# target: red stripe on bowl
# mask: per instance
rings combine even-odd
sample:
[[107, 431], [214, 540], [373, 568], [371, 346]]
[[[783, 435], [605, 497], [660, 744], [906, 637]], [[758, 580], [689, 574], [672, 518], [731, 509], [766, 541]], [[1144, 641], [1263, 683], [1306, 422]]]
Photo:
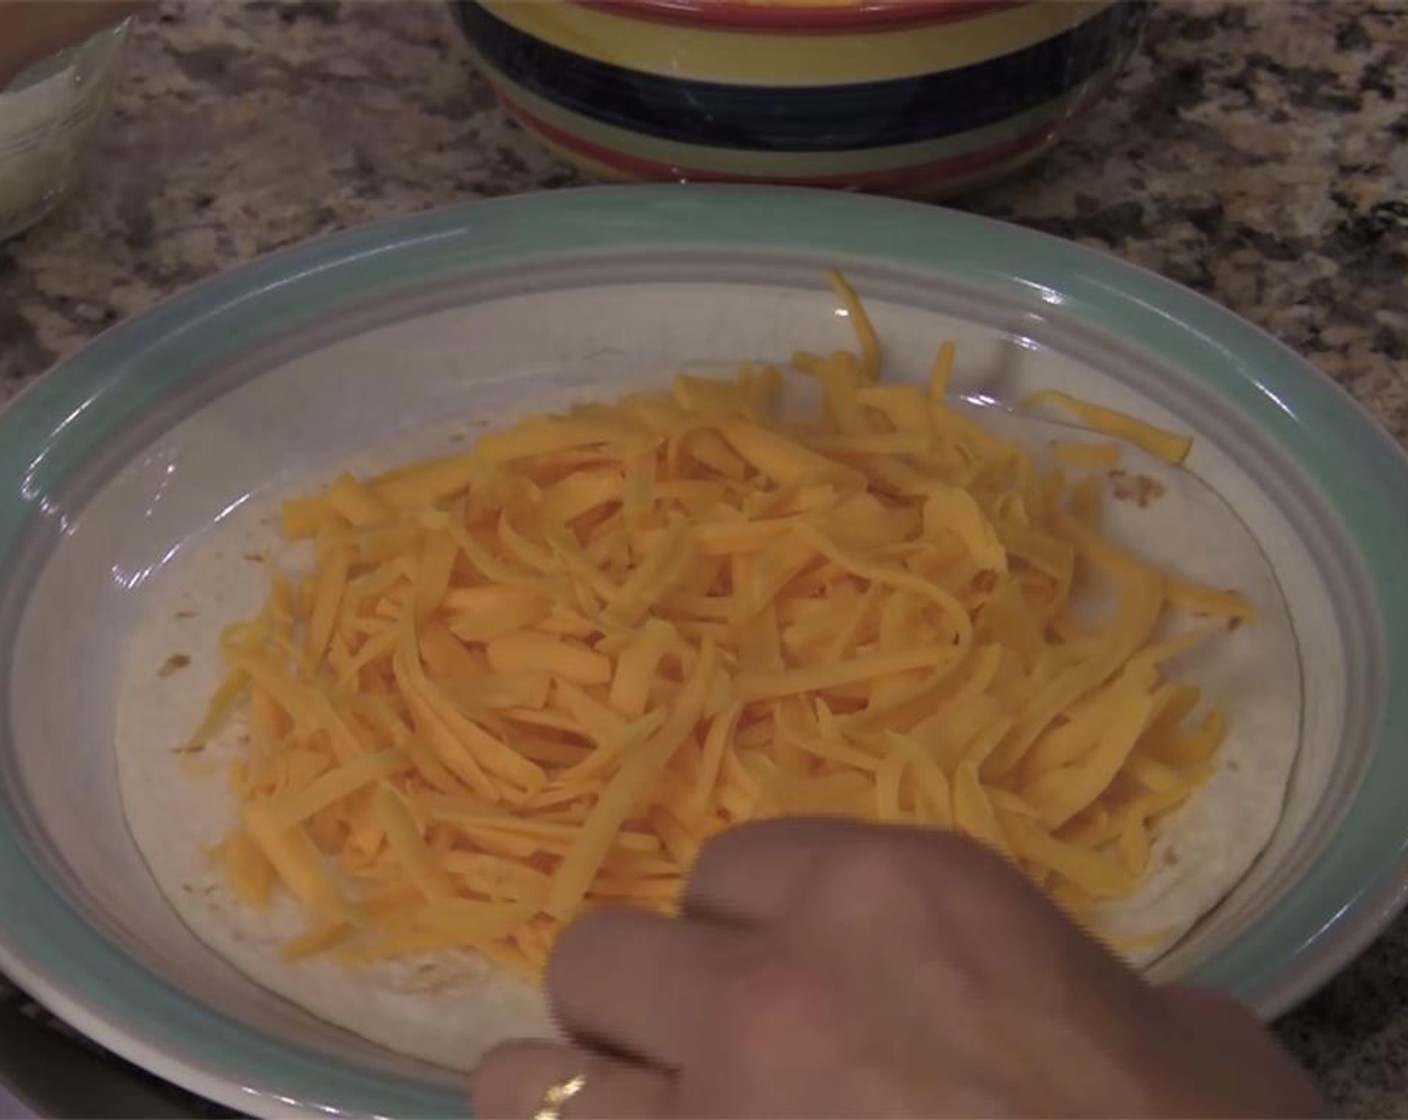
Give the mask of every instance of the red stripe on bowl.
[[763, 183], [798, 186], [845, 187], [878, 192], [908, 190], [940, 180], [964, 178], [1030, 151], [1033, 155], [1097, 102], [1108, 78], [1084, 92], [1069, 114], [1001, 143], [939, 161], [889, 170], [822, 176], [753, 176], [666, 164], [595, 143], [540, 118], [516, 102], [494, 82], [495, 90], [507, 109], [530, 131], [537, 133], [552, 144], [635, 179], [710, 182]]
[[801, 7], [743, 3], [736, 0], [573, 0], [579, 4], [633, 18], [716, 29], [814, 33], [894, 29], [900, 27], [961, 21], [1027, 3], [1033, 0], [870, 0], [843, 7]]

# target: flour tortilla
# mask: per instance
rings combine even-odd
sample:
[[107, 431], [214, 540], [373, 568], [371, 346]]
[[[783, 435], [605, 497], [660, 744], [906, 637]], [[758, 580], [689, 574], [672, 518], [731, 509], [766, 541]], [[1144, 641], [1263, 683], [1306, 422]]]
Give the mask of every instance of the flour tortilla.
[[[315, 1014], [385, 1047], [453, 1069], [468, 1070], [490, 1046], [507, 1037], [553, 1035], [551, 1020], [540, 993], [471, 952], [446, 953], [350, 971], [318, 957], [291, 965], [280, 958], [279, 945], [307, 928], [295, 906], [284, 897], [263, 917], [238, 904], [205, 853], [231, 829], [234, 809], [223, 777], [244, 733], [238, 719], [198, 756], [174, 753], [199, 720], [208, 697], [223, 676], [217, 637], [225, 624], [256, 612], [265, 597], [270, 565], [297, 571], [305, 554], [280, 542], [276, 529], [279, 502], [328, 481], [322, 476], [299, 479], [249, 502], [179, 554], [161, 576], [162, 593], [132, 645], [115, 726], [121, 796], [130, 829], [164, 895], [191, 931], [250, 978]], [[1258, 604], [1262, 620], [1219, 637], [1175, 667], [1206, 687], [1209, 699], [1227, 705], [1231, 732], [1215, 759], [1212, 778], [1188, 803], [1162, 820], [1153, 843], [1149, 875], [1133, 896], [1100, 911], [1100, 926], [1133, 946], [1126, 954], [1138, 966], [1154, 960], [1236, 884], [1268, 841], [1279, 817], [1299, 737], [1300, 666], [1290, 621], [1274, 572], [1252, 536], [1220, 498], [1190, 474], [1127, 448], [1122, 469], [1158, 480], [1166, 493], [1143, 510], [1133, 502], [1109, 501], [1105, 531], [1163, 568], [1218, 586], [1236, 587]], [[425, 432], [342, 467], [366, 471], [446, 450], [462, 431]], [[1072, 433], [1060, 427], [989, 410], [983, 422], [1038, 452]]]
[[[1165, 953], [1236, 885], [1268, 843], [1279, 821], [1301, 737], [1302, 693], [1301, 663], [1290, 613], [1274, 569], [1251, 532], [1224, 500], [1191, 471], [1170, 465], [1135, 448], [1123, 446], [1120, 468], [1129, 479], [1141, 475], [1161, 485], [1164, 494], [1143, 508], [1134, 500], [1113, 500], [1113, 484], [1106, 487], [1102, 533], [1164, 570], [1214, 587], [1238, 589], [1258, 608], [1259, 620], [1218, 635], [1165, 668], [1171, 676], [1202, 687], [1205, 705], [1222, 704], [1230, 719], [1227, 737], [1213, 758], [1211, 777], [1185, 804], [1159, 821], [1151, 846], [1149, 869], [1135, 893], [1098, 910], [1097, 927], [1118, 942], [1130, 963], [1143, 968]], [[1049, 461], [1049, 446], [1055, 440], [1090, 441], [1094, 436], [1062, 425], [987, 408], [978, 414], [983, 425], [1029, 447], [1039, 461]]]
[[[251, 979], [322, 1018], [392, 1050], [455, 1070], [468, 1071], [494, 1044], [511, 1037], [553, 1037], [554, 1029], [545, 1001], [537, 990], [472, 951], [441, 953], [351, 970], [319, 957], [291, 964], [280, 957], [281, 944], [307, 930], [308, 920], [288, 897], [277, 897], [266, 916], [257, 914], [235, 899], [207, 852], [224, 839], [236, 821], [226, 779], [229, 763], [241, 754], [244, 719], [237, 717], [198, 755], [175, 754], [199, 722], [211, 695], [226, 674], [219, 652], [219, 632], [233, 621], [256, 614], [266, 598], [271, 570], [295, 572], [307, 569], [307, 552], [284, 542], [276, 529], [283, 499], [315, 490], [331, 479], [321, 474], [295, 480], [249, 501], [177, 555], [164, 573], [160, 593], [131, 646], [117, 711], [116, 746], [120, 791], [128, 826], [161, 891], [194, 934]], [[374, 473], [408, 459], [463, 450], [464, 426], [453, 425], [405, 438], [346, 465], [356, 473]]]

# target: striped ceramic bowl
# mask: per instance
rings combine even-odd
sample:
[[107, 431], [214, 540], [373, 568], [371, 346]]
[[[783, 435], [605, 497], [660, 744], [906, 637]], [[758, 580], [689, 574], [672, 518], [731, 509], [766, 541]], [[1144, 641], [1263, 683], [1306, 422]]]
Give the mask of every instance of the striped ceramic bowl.
[[954, 193], [1003, 176], [1046, 151], [1101, 94], [1132, 50], [1148, 10], [1143, 0], [453, 0], [454, 11], [481, 69], [512, 114], [541, 140], [596, 177], [609, 180], [691, 180], [776, 182], [927, 196]]

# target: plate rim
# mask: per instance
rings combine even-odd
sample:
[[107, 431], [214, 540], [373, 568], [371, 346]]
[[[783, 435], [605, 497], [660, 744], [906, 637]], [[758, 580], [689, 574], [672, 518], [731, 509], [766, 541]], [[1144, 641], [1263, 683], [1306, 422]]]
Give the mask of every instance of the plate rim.
[[[1313, 429], [1330, 445], [1306, 469], [1328, 497], [1362, 482], [1367, 491], [1408, 493], [1408, 454], [1348, 392], [1267, 333], [1204, 297], [1107, 253], [1004, 222], [921, 204], [789, 188], [668, 186], [582, 188], [479, 201], [358, 228], [281, 250], [205, 280], [104, 333], [18, 394], [0, 414], [0, 478], [14, 478], [19, 492], [0, 493], [0, 562], [34, 523], [43, 494], [82, 462], [87, 446], [161, 397], [164, 387], [202, 375], [161, 365], [176, 344], [204, 346], [210, 366], [252, 344], [237, 328], [287, 331], [348, 304], [343, 282], [386, 296], [407, 283], [613, 249], [780, 251], [907, 268], [951, 278], [1095, 326], [1204, 380], [1283, 448], [1305, 443]], [[258, 1032], [192, 1000], [105, 943], [40, 877], [0, 802], [0, 896], [24, 899], [0, 925], [0, 966], [30, 992], [113, 1051], [232, 1107], [378, 1115], [427, 1114], [464, 1106], [448, 1090], [390, 1074], [369, 1074], [301, 1048], [272, 1044]], [[1318, 927], [1301, 916], [1299, 942], [1275, 954], [1241, 952], [1241, 964], [1265, 975], [1294, 958], [1300, 973], [1259, 993], [1262, 1009], [1277, 1014], [1315, 990], [1372, 941], [1408, 898], [1408, 818], [1399, 817], [1395, 833], [1369, 845], [1376, 874], [1348, 894], [1327, 868], [1348, 827], [1343, 819], [1297, 885], [1269, 915], [1287, 916], [1314, 876], [1336, 888], [1337, 912]], [[1408, 576], [1385, 569], [1383, 553], [1408, 544], [1408, 515], [1367, 514], [1351, 492], [1339, 513], [1346, 538], [1366, 564], [1383, 618], [1386, 669], [1408, 668]], [[1390, 689], [1368, 764], [1349, 811], [1377, 803], [1375, 772], [1393, 767], [1393, 747], [1408, 728], [1408, 695], [1397, 703]], [[124, 984], [161, 1011], [135, 1027], [122, 1009]], [[191, 1052], [192, 1023], [219, 1039], [224, 1062]], [[277, 316], [279, 301], [298, 292], [309, 300], [300, 317]], [[46, 921], [91, 955], [85, 962], [65, 953]], [[1336, 864], [1363, 865], [1363, 842]], [[1239, 957], [1236, 943], [1217, 959]]]

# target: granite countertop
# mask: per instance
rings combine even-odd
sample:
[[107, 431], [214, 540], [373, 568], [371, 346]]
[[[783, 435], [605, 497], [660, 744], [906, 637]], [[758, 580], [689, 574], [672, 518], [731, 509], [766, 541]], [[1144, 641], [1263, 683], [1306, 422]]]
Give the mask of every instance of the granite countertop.
[[[445, 10], [440, 5], [309, 2], [281, 5], [169, 4], [137, 26], [125, 75], [86, 182], [64, 210], [17, 241], [0, 246], [0, 401], [110, 324], [219, 269], [315, 235], [477, 197], [576, 184], [580, 178], [507, 121], [474, 74]], [[1408, 6], [1283, 0], [1276, 3], [1169, 3], [1155, 10], [1145, 43], [1110, 96], [1049, 159], [1019, 178], [962, 203], [969, 208], [1105, 248], [1203, 292], [1285, 340], [1352, 392], [1399, 439], [1408, 440], [1408, 78]], [[1401, 921], [1349, 971], [1278, 1026], [1284, 1040], [1315, 1071], [1341, 1115], [1382, 1116], [1408, 1114], [1408, 920]]]

